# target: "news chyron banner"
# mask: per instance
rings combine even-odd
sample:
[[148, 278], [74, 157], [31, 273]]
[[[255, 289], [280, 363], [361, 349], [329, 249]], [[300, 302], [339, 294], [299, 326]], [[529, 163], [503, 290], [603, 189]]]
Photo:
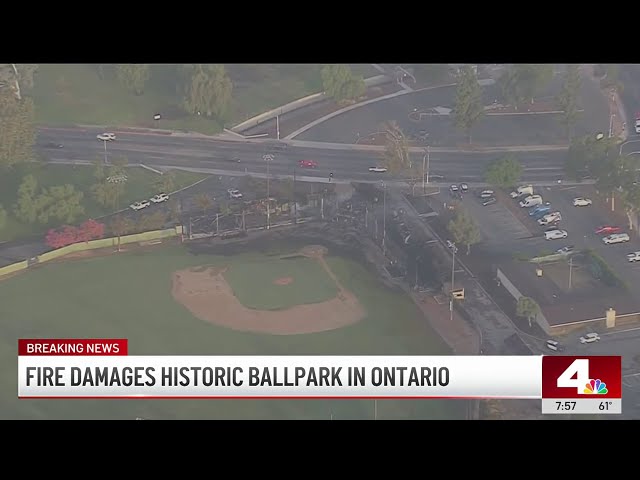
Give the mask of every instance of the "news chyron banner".
[[[611, 359], [611, 365], [622, 365], [619, 357], [472, 356], [139, 356], [129, 355], [128, 341], [124, 339], [21, 339], [18, 346], [18, 397], [23, 398], [65, 398], [162, 399], [172, 398], [251, 399], [269, 398], [330, 399], [389, 399], [396, 398], [431, 399], [440, 398], [463, 399], [542, 399], [547, 384], [557, 387], [557, 380], [567, 369], [558, 362], [547, 368], [546, 359], [578, 358], [593, 362], [597, 359]], [[593, 386], [597, 391], [607, 378], [607, 393], [598, 393], [601, 400], [620, 399], [621, 370], [619, 366], [616, 381], [614, 369], [605, 370], [599, 362], [590, 370], [580, 372], [577, 378], [588, 383], [595, 373], [601, 383]], [[553, 402], [577, 401], [581, 398], [554, 391]], [[608, 408], [596, 413], [621, 413], [613, 402]], [[581, 407], [566, 410], [560, 413], [587, 413]], [[548, 375], [554, 376], [553, 381], [544, 379]]]

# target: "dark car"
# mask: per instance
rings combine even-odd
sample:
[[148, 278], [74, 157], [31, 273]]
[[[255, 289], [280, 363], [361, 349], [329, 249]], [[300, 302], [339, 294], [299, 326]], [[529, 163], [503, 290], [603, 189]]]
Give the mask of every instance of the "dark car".
[[494, 196], [483, 201], [482, 204], [484, 206], [488, 206], [496, 203], [497, 201], [497, 200]]

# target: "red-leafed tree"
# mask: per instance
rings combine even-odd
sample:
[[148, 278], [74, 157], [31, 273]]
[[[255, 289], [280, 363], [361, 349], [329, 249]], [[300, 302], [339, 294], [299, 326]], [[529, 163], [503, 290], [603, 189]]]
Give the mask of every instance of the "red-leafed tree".
[[80, 233], [78, 228], [71, 226], [66, 226], [62, 227], [60, 231], [53, 230], [49, 230], [49, 231], [46, 237], [46, 244], [54, 248], [59, 248], [79, 242]]
[[79, 228], [79, 236], [78, 241], [82, 241], [87, 242], [92, 240], [99, 239], [103, 238], [105, 233], [105, 225], [92, 219], [89, 219], [82, 224]]

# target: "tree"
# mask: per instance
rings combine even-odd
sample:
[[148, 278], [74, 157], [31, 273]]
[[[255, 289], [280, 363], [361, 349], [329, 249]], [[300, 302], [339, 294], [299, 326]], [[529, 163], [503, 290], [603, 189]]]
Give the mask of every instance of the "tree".
[[354, 75], [351, 69], [348, 65], [338, 64], [340, 65], [325, 65], [321, 70], [321, 76], [323, 88], [326, 95], [333, 98], [338, 103], [354, 100], [363, 95], [366, 90], [366, 85], [362, 76]]
[[527, 318], [530, 329], [532, 326], [532, 320], [535, 320], [540, 312], [540, 308], [538, 304], [533, 299], [529, 297], [522, 296], [518, 298], [517, 306], [517, 310], [516, 314], [521, 317]]
[[22, 88], [29, 89], [33, 88], [34, 82], [34, 75], [37, 70], [38, 66], [37, 64], [0, 64], [0, 88], [7, 88], [18, 100], [22, 100]]
[[124, 236], [130, 233], [134, 230], [135, 226], [129, 218], [118, 215], [114, 217], [109, 226], [111, 231], [117, 238], [117, 251], [120, 252], [121, 240], [121, 236]]
[[100, 183], [92, 184], [91, 191], [97, 203], [106, 208], [116, 208], [120, 196], [124, 191], [124, 184], [122, 183], [109, 182], [105, 179]]
[[498, 81], [500, 87], [505, 101], [517, 108], [519, 104], [525, 101], [531, 101], [532, 104], [535, 95], [545, 87], [550, 82], [553, 77], [553, 65], [548, 65], [515, 64], [509, 67], [503, 74]]
[[523, 169], [521, 165], [513, 153], [508, 153], [501, 158], [491, 163], [487, 169], [485, 176], [486, 181], [491, 185], [506, 188], [515, 186], [519, 181], [521, 177]]
[[49, 246], [56, 249], [79, 242], [80, 232], [76, 227], [65, 225], [60, 230], [50, 229], [45, 238], [45, 243]]
[[34, 106], [31, 98], [18, 99], [7, 89], [0, 88], [0, 166], [8, 167], [18, 163], [30, 161], [34, 159], [33, 148], [35, 141], [34, 116]]
[[42, 193], [37, 196], [35, 201], [37, 208], [37, 215], [38, 221], [42, 224], [47, 224], [53, 219], [68, 223], [72, 223], [76, 218], [84, 213], [84, 209], [81, 204], [84, 194], [80, 191], [76, 191], [74, 185], [66, 184], [67, 185], [54, 186], [44, 189]]
[[14, 207], [14, 212], [19, 221], [26, 223], [33, 223], [37, 220], [38, 210], [36, 200], [36, 195], [38, 187], [37, 180], [33, 175], [29, 174], [24, 177], [18, 189], [18, 200]]
[[384, 124], [383, 128], [385, 135], [385, 149], [383, 153], [383, 162], [391, 173], [399, 173], [407, 169], [411, 168], [411, 162], [409, 154], [408, 144], [407, 140], [399, 126], [395, 121], [391, 121]]
[[187, 85], [185, 90], [184, 105], [186, 111], [192, 114], [204, 115], [208, 117], [214, 117], [222, 122], [226, 118], [232, 97], [233, 85], [223, 65], [194, 65], [187, 68], [191, 75], [188, 75]]
[[202, 193], [197, 196], [195, 200], [199, 208], [203, 210], [203, 214], [206, 214], [207, 210], [211, 208], [213, 205], [212, 199], [206, 193]]
[[624, 188], [622, 192], [622, 197], [625, 207], [625, 212], [626, 212], [629, 224], [629, 229], [633, 229], [633, 224], [634, 216], [638, 217], [637, 216], [640, 211], [640, 187], [636, 184], [632, 184]]
[[1, 204], [0, 207], [0, 230], [2, 230], [6, 224], [8, 215], [7, 212]]
[[156, 212], [148, 215], [144, 215], [141, 219], [138, 226], [141, 231], [151, 231], [158, 230], [163, 228], [167, 220], [167, 215], [161, 211]]
[[562, 89], [557, 100], [561, 110], [563, 111], [562, 118], [562, 122], [567, 132], [569, 139], [571, 138], [575, 124], [578, 118], [579, 113], [578, 98], [580, 92], [581, 82], [580, 74], [578, 65], [568, 65], [564, 78]]
[[170, 193], [175, 191], [176, 181], [176, 177], [174, 171], [168, 171], [163, 173], [155, 184], [156, 188], [160, 191], [166, 193]]
[[103, 238], [105, 233], [105, 225], [92, 219], [89, 219], [82, 223], [79, 228], [79, 240], [81, 241], [88, 242], [92, 240], [99, 239]]
[[617, 145], [617, 141], [614, 137], [610, 138], [603, 138], [599, 140], [592, 135], [572, 139], [569, 147], [565, 164], [565, 172], [570, 179], [579, 180], [582, 173], [589, 173], [597, 178], [606, 174], [609, 167], [608, 159], [617, 157], [619, 154]]
[[469, 143], [471, 143], [471, 129], [481, 117], [484, 113], [482, 95], [482, 91], [476, 75], [471, 67], [467, 65], [461, 68], [459, 80], [457, 85], [454, 112], [453, 110], [455, 126], [464, 131], [468, 138]]
[[116, 76], [119, 82], [126, 88], [136, 95], [142, 95], [144, 91], [144, 88], [150, 76], [150, 69], [148, 64], [118, 64], [116, 67]]
[[454, 218], [448, 223], [448, 229], [452, 236], [455, 243], [461, 244], [467, 246], [467, 256], [470, 252], [471, 246], [481, 241], [481, 236], [476, 224], [465, 210], [459, 209]]

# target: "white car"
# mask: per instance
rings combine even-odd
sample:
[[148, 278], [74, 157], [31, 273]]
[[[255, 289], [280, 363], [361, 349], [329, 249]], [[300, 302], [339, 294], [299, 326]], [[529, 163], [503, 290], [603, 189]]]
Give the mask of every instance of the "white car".
[[468, 188], [468, 184], [464, 183], [461, 183], [460, 186], [461, 191], [464, 193], [468, 192], [469, 186]]
[[578, 207], [588, 206], [592, 205], [592, 200], [587, 198], [578, 197], [573, 199], [573, 206]]
[[164, 193], [160, 193], [151, 198], [150, 201], [154, 203], [159, 203], [163, 202], [168, 201], [169, 197], [168, 195]]
[[459, 186], [454, 184], [450, 186], [450, 191], [454, 193], [459, 191]]
[[561, 221], [562, 219], [561, 213], [557, 211], [552, 213], [544, 215], [544, 216], [537, 221], [540, 226], [544, 226]]
[[600, 340], [600, 336], [596, 333], [589, 333], [584, 336], [580, 338], [580, 343], [584, 344], [596, 342]]
[[489, 198], [494, 196], [494, 191], [492, 190], [485, 190], [480, 193], [480, 198]]
[[456, 245], [450, 240], [446, 240], [446, 246], [455, 253], [457, 253], [458, 250]]
[[136, 211], [141, 210], [149, 206], [150, 206], [150, 202], [147, 200], [143, 200], [145, 201], [136, 202], [130, 205], [130, 208]]
[[243, 198], [243, 194], [237, 189], [230, 189], [227, 191], [229, 198], [234, 199], [241, 199]]
[[640, 261], [640, 251], [635, 251], [637, 252], [634, 252], [627, 254], [627, 258], [628, 262], [633, 263]]
[[635, 124], [635, 132], [638, 134], [640, 134], [640, 119], [636, 119]]
[[370, 167], [369, 170], [371, 172], [379, 173], [383, 173], [387, 172], [387, 168], [385, 167], [380, 166], [376, 166], [374, 167]]
[[562, 239], [567, 238], [568, 234], [568, 232], [564, 230], [556, 229], [552, 229], [554, 230], [549, 230], [544, 232], [545, 239], [547, 240], [551, 240]]
[[116, 139], [116, 135], [113, 133], [104, 133], [97, 135], [97, 139], [101, 141], [115, 141]]
[[619, 233], [617, 234], [612, 234], [607, 236], [603, 238], [603, 242], [606, 244], [610, 244], [625, 243], [631, 240], [628, 234], [624, 233]]

